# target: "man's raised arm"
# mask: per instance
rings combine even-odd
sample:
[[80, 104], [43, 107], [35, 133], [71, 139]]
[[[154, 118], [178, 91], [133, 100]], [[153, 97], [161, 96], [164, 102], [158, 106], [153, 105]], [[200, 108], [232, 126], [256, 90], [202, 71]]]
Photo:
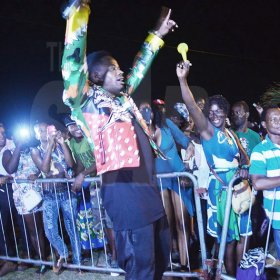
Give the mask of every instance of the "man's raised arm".
[[89, 6], [81, 1], [81, 6], [75, 9], [72, 15], [68, 18], [67, 22], [65, 38], [65, 45], [63, 57], [62, 62], [62, 74], [64, 82], [64, 88], [63, 99], [64, 103], [68, 105], [71, 109], [75, 109], [79, 108], [83, 100], [84, 95], [88, 92], [88, 87], [87, 76], [88, 78], [86, 59], [86, 45], [87, 27], [90, 10]]
[[149, 68], [153, 60], [157, 54], [160, 49], [164, 44], [163, 37], [168, 34], [171, 30], [174, 31], [174, 28], [177, 27], [176, 22], [170, 19], [171, 9], [163, 7], [163, 9], [156, 28], [151, 32], [149, 34], [137, 55], [136, 56], [132, 67], [127, 79], [127, 85], [126, 92], [131, 95], [136, 89], [139, 85]]

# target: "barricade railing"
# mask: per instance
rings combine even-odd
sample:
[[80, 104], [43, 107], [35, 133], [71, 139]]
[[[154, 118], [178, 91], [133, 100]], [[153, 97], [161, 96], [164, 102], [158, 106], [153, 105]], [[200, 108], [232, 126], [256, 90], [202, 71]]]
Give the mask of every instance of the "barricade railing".
[[[237, 174], [235, 174], [229, 183], [227, 190], [227, 199], [225, 213], [224, 224], [223, 224], [221, 240], [219, 250], [218, 258], [216, 275], [215, 280], [225, 279], [234, 280], [235, 278], [222, 273], [222, 270], [224, 262], [224, 257], [227, 243], [226, 240], [229, 222], [229, 218], [232, 205], [232, 199], [234, 186], [236, 182], [243, 179]], [[264, 257], [263, 265], [261, 271], [262, 274], [266, 266], [266, 262], [268, 255], [269, 243], [272, 221], [272, 217], [274, 209], [275, 202], [276, 196], [276, 187], [273, 192], [273, 199], [271, 207], [271, 212], [270, 210], [271, 215], [269, 218], [269, 222], [265, 244]], [[248, 211], [248, 219], [246, 227], [245, 244], [244, 242], [243, 257], [246, 252], [246, 250], [248, 243], [248, 238], [249, 226], [251, 222], [251, 218], [253, 203], [253, 196], [256, 196], [257, 192], [252, 188], [250, 203]]]
[[[51, 260], [43, 260], [40, 253], [39, 259], [32, 258], [31, 253], [31, 245], [28, 239], [28, 232], [22, 214], [22, 219], [24, 227], [25, 239], [27, 246], [27, 256], [23, 258], [19, 252], [16, 234], [16, 230], [11, 209], [9, 210], [11, 217], [14, 243], [16, 244], [16, 252], [14, 256], [9, 256], [7, 248], [6, 249], [6, 255], [0, 257], [2, 259], [19, 262], [30, 263], [37, 265], [45, 264], [50, 266], [54, 264], [55, 256], [51, 247]], [[107, 250], [105, 244], [106, 242], [104, 238], [103, 240], [105, 255], [105, 265], [102, 266], [98, 265], [94, 265], [93, 249], [90, 250], [91, 266], [80, 264], [72, 264], [66, 261], [63, 266], [71, 268], [90, 270], [98, 272], [112, 272], [123, 273], [122, 269], [113, 269], [108, 264], [108, 259]], [[195, 200], [196, 212], [198, 213], [197, 217], [202, 260], [202, 266], [206, 275], [207, 269], [205, 265], [206, 253], [203, 229], [200, 201], [199, 197], [195, 195]], [[157, 179], [170, 178], [177, 178], [178, 185], [180, 186], [180, 182], [179, 177], [188, 177], [192, 182], [192, 187], [197, 188], [197, 183], [196, 178], [190, 173], [184, 172], [182, 173], [174, 173], [157, 175]], [[67, 186], [67, 196], [71, 198], [71, 188], [70, 184], [74, 182], [74, 179], [69, 180], [67, 179], [53, 178], [51, 179], [37, 179], [35, 183], [41, 185], [47, 183], [65, 183]], [[96, 177], [94, 178], [85, 178], [84, 182], [89, 182], [94, 184], [94, 188], [98, 189], [97, 196], [102, 230], [104, 233], [104, 227], [99, 194], [100, 178]], [[198, 272], [191, 272], [190, 269], [189, 260], [188, 262], [189, 272], [167, 271], [163, 274], [167, 276], [182, 277], [189, 276], [198, 277], [202, 277], [202, 273]], [[63, 240], [66, 240], [63, 232], [62, 220], [64, 220], [58, 212], [58, 225], [60, 229], [60, 234]], [[9, 207], [11, 207], [11, 199], [13, 199], [8, 191], [9, 184], [15, 182], [13, 181], [5, 186], [9, 203]], [[27, 183], [33, 183], [35, 181], [21, 179], [17, 179], [16, 184]], [[83, 188], [81, 191], [83, 203], [85, 204], [85, 196]], [[4, 234], [5, 238], [5, 230], [1, 221], [1, 230]], [[73, 208], [72, 210], [71, 216], [74, 217]], [[75, 223], [73, 218], [73, 228]], [[57, 195], [55, 192], [56, 199], [57, 201]], [[183, 231], [187, 231], [185, 227]], [[38, 233], [37, 238], [38, 240]], [[39, 247], [39, 240], [38, 245]]]
[[[199, 271], [191, 271], [189, 256], [189, 246], [187, 238], [187, 227], [183, 222], [183, 226], [187, 256], [187, 263], [188, 271], [184, 272], [180, 271], [172, 270], [172, 259], [171, 262], [171, 270], [164, 273], [165, 276], [181, 277], [197, 277], [203, 279], [208, 279], [209, 269], [206, 264], [207, 257], [201, 207], [201, 203], [199, 195], [196, 191], [198, 187], [196, 178], [193, 174], [186, 172], [158, 174], [156, 176], [160, 183], [159, 187], [162, 192], [162, 180], [168, 178], [172, 178], [176, 180], [179, 187], [178, 194], [181, 199], [181, 209], [182, 221], [184, 221], [183, 212], [183, 202], [180, 182], [180, 178], [184, 177], [188, 177], [192, 182], [189, 187], [194, 189], [194, 194], [195, 210], [198, 230], [200, 249], [200, 253], [201, 263]], [[84, 182], [91, 183], [91, 188], [96, 189], [96, 195], [97, 199], [101, 224], [101, 229], [103, 233], [103, 249], [105, 253], [103, 257], [103, 264], [98, 263], [95, 259], [94, 249], [90, 243], [90, 265], [70, 263], [66, 261], [62, 266], [69, 268], [81, 269], [99, 272], [104, 272], [125, 273], [120, 269], [111, 268], [108, 264], [108, 257], [106, 245], [106, 240], [104, 236], [104, 220], [99, 190], [100, 186], [100, 177], [93, 178], [85, 178]], [[13, 182], [10, 182], [1, 187], [7, 194], [8, 203], [10, 208], [8, 213], [11, 215], [12, 229], [8, 234], [13, 236], [16, 252], [13, 256], [9, 256], [7, 246], [5, 241], [5, 246], [6, 254], [1, 256], [0, 259], [18, 262], [30, 263], [37, 265], [43, 264], [52, 266], [56, 258], [51, 247], [51, 260], [43, 260], [41, 253], [38, 259], [32, 258], [30, 244], [28, 240], [28, 234], [23, 215], [21, 217], [23, 222], [25, 235], [23, 238], [27, 245], [27, 257], [20, 256], [17, 234], [11, 207], [11, 202], [12, 198], [8, 189]], [[227, 194], [227, 204], [223, 229], [219, 252], [217, 268], [216, 279], [236, 279], [222, 273], [224, 261], [224, 257], [226, 246], [226, 238], [230, 212], [231, 208], [232, 191], [234, 183], [240, 178], [235, 175], [229, 183]], [[67, 186], [67, 194], [70, 199], [71, 195], [71, 184], [75, 180], [61, 179], [58, 178], [54, 179], [37, 179], [35, 184], [54, 183], [65, 183]], [[63, 239], [66, 239], [63, 232], [62, 219], [60, 213], [58, 213], [59, 221], [60, 233]], [[2, 215], [0, 212], [0, 230], [4, 235], [4, 240], [7, 233], [5, 233], [5, 226], [2, 222]], [[17, 179], [16, 184], [27, 183], [34, 183], [34, 181], [21, 179]], [[82, 202], [86, 204], [84, 189], [81, 190], [82, 198]], [[267, 255], [269, 237], [268, 233], [265, 251], [265, 255]], [[73, 218], [73, 226], [76, 230], [76, 223]], [[89, 223], [88, 217], [86, 215], [87, 227]], [[74, 218], [73, 208], [71, 214]], [[37, 239], [38, 239], [37, 229], [36, 228]], [[87, 228], [88, 233], [91, 229]], [[249, 211], [251, 212], [251, 204]], [[37, 240], [39, 247], [39, 241]]]
[[[218, 261], [216, 275], [216, 280], [223, 279], [229, 279], [227, 275], [222, 275], [222, 269], [224, 262], [224, 257], [226, 246], [226, 241], [228, 229], [230, 213], [232, 206], [232, 201], [233, 185], [240, 177], [236, 175], [234, 175], [229, 184], [227, 190], [227, 199], [225, 213], [224, 224], [223, 224], [221, 240], [220, 245], [218, 257]], [[230, 278], [233, 279], [235, 278]]]
[[[157, 174], [157, 177], [160, 181], [160, 187], [161, 193], [163, 190], [162, 179], [167, 178], [176, 178], [178, 186], [180, 186], [178, 189], [179, 192], [181, 213], [182, 217], [184, 234], [185, 239], [186, 253], [187, 251], [188, 272], [182, 272], [178, 273], [170, 272], [165, 272], [165, 276], [197, 277], [207, 279], [208, 270], [206, 264], [206, 249], [204, 232], [203, 225], [201, 206], [200, 198], [196, 191], [198, 187], [197, 181], [196, 177], [192, 174], [188, 172], [175, 172], [173, 173]], [[186, 236], [186, 226], [184, 222], [183, 211], [183, 202], [180, 183], [180, 179], [179, 178], [183, 177], [187, 177], [193, 182], [189, 187], [194, 189], [194, 193], [196, 213], [196, 217], [197, 221], [199, 238], [201, 257], [201, 262], [202, 272], [191, 272], [190, 262], [189, 257], [189, 249], [188, 242]], [[164, 198], [163, 203], [165, 207]]]

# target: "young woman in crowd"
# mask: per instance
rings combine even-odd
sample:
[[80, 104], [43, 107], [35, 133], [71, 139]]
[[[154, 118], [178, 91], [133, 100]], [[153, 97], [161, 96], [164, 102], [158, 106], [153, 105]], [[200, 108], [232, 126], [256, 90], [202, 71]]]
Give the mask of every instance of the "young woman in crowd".
[[[213, 96], [209, 98], [209, 113], [207, 118], [196, 103], [187, 83], [187, 78], [190, 67], [190, 61], [177, 63], [177, 73], [182, 93], [183, 99], [201, 137], [202, 144], [209, 167], [212, 174], [210, 180], [208, 191], [208, 233], [216, 238], [219, 244], [221, 237], [222, 229], [224, 222], [224, 216], [227, 192], [225, 186], [227, 186], [237, 171], [242, 178], [248, 176], [248, 171], [244, 169], [239, 169], [240, 166], [245, 167], [249, 163], [248, 159], [237, 138], [225, 127], [226, 119], [229, 109], [229, 105], [226, 99], [220, 95]], [[246, 229], [248, 218], [248, 212], [237, 216], [231, 209], [227, 239], [227, 245], [225, 253], [225, 265], [228, 274], [235, 275], [236, 271], [236, 266], [242, 257], [245, 239], [244, 235], [251, 234], [251, 229], [247, 234]], [[243, 156], [241, 161], [241, 153]]]
[[[177, 244], [172, 246], [179, 249], [181, 268], [184, 271], [187, 267], [187, 241], [189, 245], [189, 240], [190, 232], [193, 233], [193, 226], [192, 222], [194, 214], [193, 198], [192, 187], [182, 184], [183, 187], [179, 188], [177, 178], [166, 178], [158, 180], [158, 186], [161, 190], [165, 208], [173, 239], [174, 240], [177, 235]], [[146, 122], [151, 123], [150, 128], [157, 144], [165, 155], [167, 160], [158, 157], [155, 160], [156, 170], [156, 174], [176, 172], [184, 172], [186, 169], [180, 157], [179, 156], [176, 144], [178, 144], [182, 147], [186, 148], [189, 142], [189, 138], [168, 118], [166, 117], [164, 100], [156, 99], [152, 105], [152, 111], [150, 114], [151, 121]], [[146, 103], [142, 103], [140, 106], [140, 110], [145, 115], [144, 108], [148, 107], [151, 109], [150, 105]]]

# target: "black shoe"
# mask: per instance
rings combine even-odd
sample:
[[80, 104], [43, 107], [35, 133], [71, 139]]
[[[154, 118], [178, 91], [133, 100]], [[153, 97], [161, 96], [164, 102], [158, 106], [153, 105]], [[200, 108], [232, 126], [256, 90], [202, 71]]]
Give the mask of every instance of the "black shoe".
[[188, 266], [186, 265], [181, 265], [180, 270], [182, 272], [188, 272], [189, 270]]

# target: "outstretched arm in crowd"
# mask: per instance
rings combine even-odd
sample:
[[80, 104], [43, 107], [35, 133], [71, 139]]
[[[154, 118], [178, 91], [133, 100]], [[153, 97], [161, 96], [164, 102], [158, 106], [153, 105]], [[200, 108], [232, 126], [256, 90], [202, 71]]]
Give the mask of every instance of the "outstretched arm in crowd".
[[176, 72], [178, 77], [181, 89], [183, 101], [184, 101], [190, 114], [193, 119], [196, 126], [196, 127], [200, 133], [201, 136], [206, 140], [211, 138], [213, 134], [213, 128], [212, 126], [201, 110], [196, 103], [187, 81], [187, 77], [189, 73], [190, 66], [190, 62], [188, 61], [186, 62], [181, 62], [177, 64]]
[[166, 121], [167, 125], [170, 129], [172, 135], [176, 143], [178, 144], [185, 149], [187, 148], [190, 142], [190, 138], [185, 135], [178, 127], [178, 126], [174, 124], [171, 120], [167, 118]]
[[[86, 45], [87, 27], [90, 11], [89, 5], [82, 3], [79, 9], [75, 11], [73, 15], [67, 20], [65, 39], [65, 45], [62, 63], [62, 74], [64, 81], [64, 87], [65, 89], [63, 95], [64, 102], [73, 109], [78, 109], [87, 96], [89, 84], [88, 83], [88, 74], [86, 60]], [[137, 88], [143, 78], [155, 56], [164, 44], [162, 38], [178, 25], [170, 18], [171, 10], [167, 8], [164, 8], [155, 30], [148, 35], [140, 51], [137, 55], [133, 66], [127, 81], [127, 92], [130, 94]]]
[[80, 108], [83, 102], [86, 100], [89, 89], [87, 65], [86, 60], [86, 47], [87, 27], [90, 11], [90, 7], [86, 4], [82, 3], [79, 9], [75, 11], [71, 17], [67, 21], [65, 37], [65, 45], [62, 62], [62, 75], [64, 82], [64, 86], [63, 99], [64, 103], [70, 107], [72, 111], [72, 116], [76, 121], [88, 138], [90, 135], [89, 130]]
[[82, 102], [83, 95], [87, 93], [87, 86], [88, 88], [87, 80], [88, 76], [86, 62], [85, 63], [86, 51], [86, 45], [87, 27], [90, 10], [89, 6], [85, 4], [81, 4], [80, 8], [74, 12], [74, 13], [67, 21], [66, 31], [65, 36], [65, 45], [62, 62], [62, 75], [64, 82], [64, 86], [63, 99], [66, 104], [71, 108], [79, 108]]
[[127, 87], [126, 92], [131, 95], [136, 89], [139, 85], [149, 68], [153, 60], [157, 54], [159, 50], [163, 47], [164, 43], [163, 38], [172, 30], [177, 26], [176, 22], [170, 19], [171, 13], [171, 9], [164, 7], [163, 6], [161, 15], [154, 30], [149, 34], [137, 55], [136, 56], [132, 67], [127, 79]]

